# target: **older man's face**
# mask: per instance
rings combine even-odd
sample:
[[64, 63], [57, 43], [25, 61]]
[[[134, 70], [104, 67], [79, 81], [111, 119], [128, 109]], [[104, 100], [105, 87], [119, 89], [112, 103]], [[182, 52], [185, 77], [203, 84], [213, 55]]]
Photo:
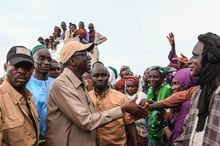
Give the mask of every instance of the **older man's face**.
[[37, 50], [33, 56], [34, 60], [35, 71], [41, 74], [48, 74], [50, 67], [51, 59], [52, 61], [51, 55], [47, 49], [41, 49]]
[[91, 57], [89, 52], [85, 51], [80, 51], [76, 52], [71, 58], [74, 59], [74, 63], [75, 62], [77, 67], [80, 71], [84, 73], [90, 70], [91, 68]]
[[202, 67], [201, 62], [202, 58], [202, 54], [204, 46], [205, 45], [201, 42], [198, 42], [193, 49], [192, 54], [193, 55], [190, 59], [189, 64], [190, 64], [189, 66], [191, 69], [191, 74], [194, 76], [199, 76], [201, 72]]

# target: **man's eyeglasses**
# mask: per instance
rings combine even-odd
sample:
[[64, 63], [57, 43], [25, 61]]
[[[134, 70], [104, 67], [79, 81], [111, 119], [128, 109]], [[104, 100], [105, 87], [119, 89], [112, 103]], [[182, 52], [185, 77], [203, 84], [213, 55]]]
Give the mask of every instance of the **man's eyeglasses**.
[[84, 51], [80, 52], [76, 52], [73, 56], [73, 57], [78, 56], [87, 56], [85, 57], [91, 56], [91, 53], [87, 51]]

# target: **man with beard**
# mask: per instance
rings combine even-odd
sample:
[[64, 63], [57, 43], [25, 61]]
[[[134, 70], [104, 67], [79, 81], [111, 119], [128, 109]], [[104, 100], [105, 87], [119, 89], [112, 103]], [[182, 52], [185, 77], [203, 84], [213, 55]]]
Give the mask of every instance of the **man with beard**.
[[189, 113], [186, 118], [184, 124], [183, 133], [176, 141], [175, 145], [180, 146], [195, 146], [210, 145], [215, 146], [219, 145], [220, 141], [219, 136], [220, 138], [220, 113], [219, 115], [220, 109], [220, 65], [220, 37], [217, 35], [209, 32], [209, 33], [198, 35], [198, 41], [194, 48], [192, 52], [193, 56], [191, 58], [189, 62], [191, 70], [191, 74], [194, 76], [198, 76], [198, 87], [192, 96], [191, 100], [191, 104]]
[[13, 46], [9, 51], [7, 55], [7, 59], [5, 65], [4, 63], [4, 68], [7, 74], [5, 79], [0, 87], [0, 145], [9, 146], [21, 145], [30, 146], [36, 145], [38, 139], [39, 131], [39, 123], [37, 111], [30, 91], [25, 88], [25, 86], [30, 78], [33, 71], [33, 67], [34, 63], [32, 56], [31, 51], [23, 46]]
[[112, 121], [122, 118], [124, 112], [128, 112], [138, 117], [144, 117], [148, 115], [145, 109], [135, 104], [135, 99], [125, 104], [121, 105], [116, 105], [114, 108], [100, 112], [95, 112], [93, 104], [87, 90], [85, 81], [82, 79], [82, 75], [86, 72], [90, 70], [91, 66], [91, 58], [89, 52], [94, 46], [93, 42], [85, 45], [79, 42], [75, 41], [71, 41], [64, 45], [60, 53], [60, 60], [64, 65], [64, 69], [60, 76], [56, 78], [52, 85], [50, 89], [48, 101], [47, 118], [46, 146], [50, 146], [97, 146], [96, 135], [96, 129]]
[[[46, 114], [47, 106], [48, 92], [51, 84], [54, 79], [50, 77], [48, 77], [48, 73], [50, 69], [51, 57], [51, 56], [47, 48], [43, 45], [36, 45], [32, 50], [33, 57], [34, 61], [34, 66], [35, 68], [33, 74], [28, 83], [26, 87], [30, 90], [33, 95], [33, 96], [37, 109], [40, 119], [40, 138], [44, 143], [46, 129]], [[43, 143], [41, 144], [42, 146], [43, 144]]]

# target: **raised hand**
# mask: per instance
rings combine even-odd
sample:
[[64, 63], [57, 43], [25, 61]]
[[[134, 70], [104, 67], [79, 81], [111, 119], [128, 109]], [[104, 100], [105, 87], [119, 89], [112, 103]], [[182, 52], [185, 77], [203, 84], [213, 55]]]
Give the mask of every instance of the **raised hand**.
[[169, 33], [169, 37], [168, 35], [167, 38], [171, 46], [175, 45], [174, 34], [172, 33], [173, 32]]
[[188, 58], [184, 55], [181, 53], [180, 54], [181, 57], [172, 58], [172, 60], [177, 60], [177, 61], [186, 65], [188, 64]]
[[188, 62], [188, 58], [184, 55], [181, 53], [180, 54], [181, 56], [183, 61], [186, 62]]

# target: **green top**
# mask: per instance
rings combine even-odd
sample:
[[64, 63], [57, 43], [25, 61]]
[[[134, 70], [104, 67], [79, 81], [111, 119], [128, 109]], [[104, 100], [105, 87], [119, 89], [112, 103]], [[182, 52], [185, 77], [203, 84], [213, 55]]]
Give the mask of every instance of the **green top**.
[[[160, 138], [162, 135], [163, 129], [164, 127], [163, 122], [159, 121], [156, 120], [156, 116], [159, 111], [152, 111], [149, 116], [148, 121], [148, 132], [150, 137], [155, 137]], [[168, 97], [172, 94], [171, 87], [170, 85], [165, 83], [161, 87], [156, 101], [153, 102], [157, 102]], [[148, 90], [147, 94], [147, 98], [150, 100], [153, 100], [154, 96], [154, 88], [152, 87], [151, 86]]]

